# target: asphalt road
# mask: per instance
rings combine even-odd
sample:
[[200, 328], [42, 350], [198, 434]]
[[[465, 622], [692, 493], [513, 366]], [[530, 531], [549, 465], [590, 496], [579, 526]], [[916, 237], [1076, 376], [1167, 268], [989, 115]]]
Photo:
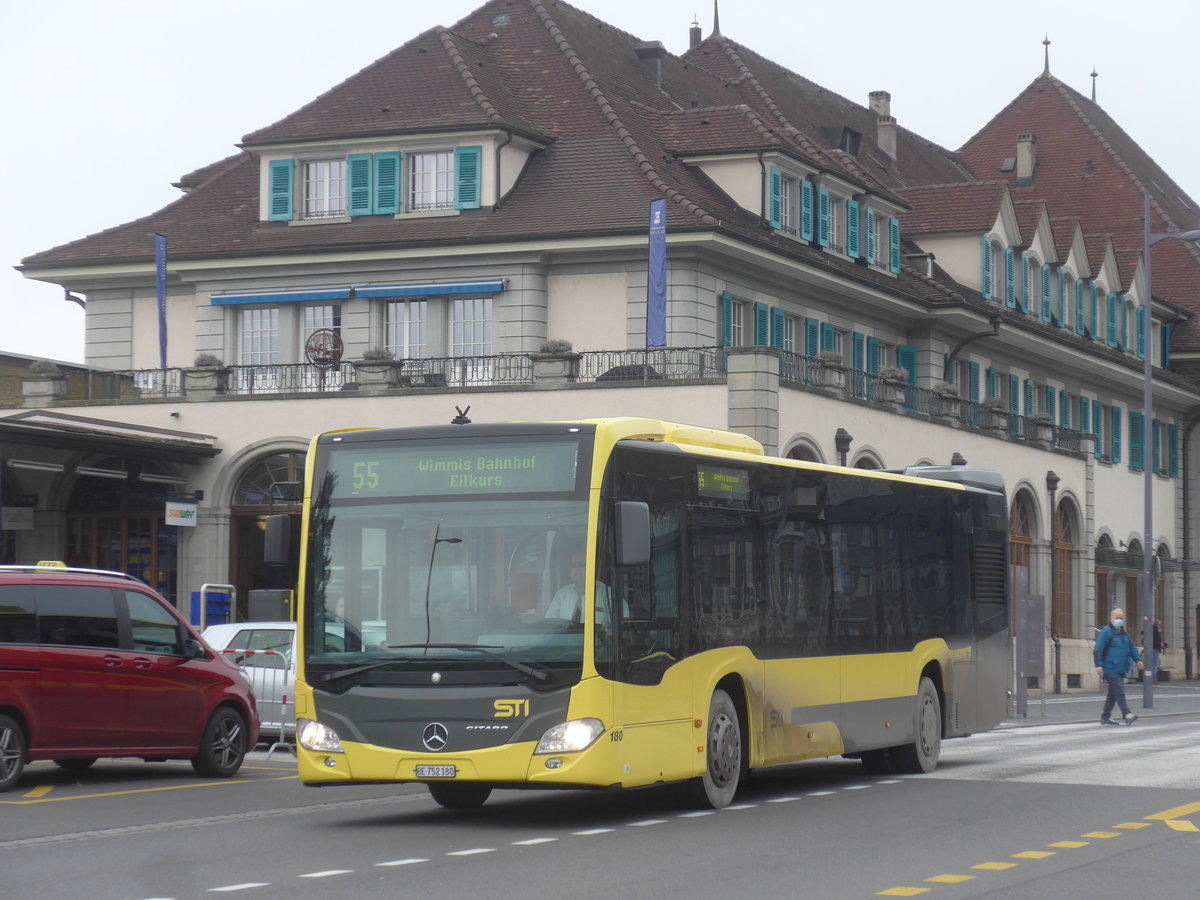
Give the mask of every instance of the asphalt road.
[[847, 898], [885, 896], [1043, 898], [1196, 897], [1200, 863], [1200, 776], [1196, 751], [1200, 714], [1149, 717], [1128, 728], [1065, 723], [1006, 729], [944, 744], [941, 767], [932, 776], [868, 777], [858, 763], [834, 758], [758, 773], [729, 808], [718, 812], [690, 810], [672, 792], [497, 792], [481, 811], [442, 811], [419, 786], [303, 789], [287, 757], [253, 754], [238, 778], [221, 782], [196, 778], [186, 765], [103, 761], [81, 776], [36, 763], [17, 790], [0, 796], [0, 897], [13, 900], [149, 900], [153, 898], [498, 898], [727, 897]]

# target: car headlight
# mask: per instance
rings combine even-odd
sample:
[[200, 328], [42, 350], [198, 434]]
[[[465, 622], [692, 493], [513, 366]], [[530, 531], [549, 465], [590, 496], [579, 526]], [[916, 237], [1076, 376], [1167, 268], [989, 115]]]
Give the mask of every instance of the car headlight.
[[606, 730], [600, 720], [592, 718], [586, 718], [569, 721], [553, 726], [544, 733], [537, 746], [534, 754], [552, 754], [582, 751], [592, 745]]
[[304, 749], [315, 752], [340, 753], [344, 752], [340, 739], [334, 730], [319, 722], [305, 719], [298, 719], [297, 740]]

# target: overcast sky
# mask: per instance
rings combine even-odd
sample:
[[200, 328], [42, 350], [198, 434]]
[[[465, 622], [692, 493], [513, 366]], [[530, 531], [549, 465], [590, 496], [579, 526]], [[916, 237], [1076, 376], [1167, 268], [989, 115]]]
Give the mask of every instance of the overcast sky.
[[[11, 268], [26, 256], [149, 214], [180, 196], [172, 185], [182, 174], [232, 154], [242, 135], [274, 122], [433, 25], [449, 26], [482, 4], [473, 0], [360, 0], [344, 6], [324, 0], [204, 0], [0, 0], [0, 91], [6, 134], [0, 158], [11, 203], [0, 227], [0, 351], [83, 362], [83, 311], [62, 299], [61, 288], [26, 280]], [[1077, 90], [1090, 95], [1092, 67], [1098, 69], [1098, 100], [1192, 197], [1200, 199], [1200, 121], [1187, 70], [1196, 64], [1200, 4], [1194, 0], [1011, 0], [1001, 5], [950, 0], [905, 3], [859, 0], [839, 5], [788, 0], [725, 1], [720, 12], [724, 35], [856, 102], [865, 104], [870, 90], [889, 90], [897, 122], [951, 149], [959, 147], [1042, 71], [1044, 36], [1049, 35], [1051, 72]], [[645, 40], [659, 40], [674, 54], [686, 51], [691, 18], [697, 14], [707, 37], [712, 27], [712, 0], [577, 0], [575, 5]]]

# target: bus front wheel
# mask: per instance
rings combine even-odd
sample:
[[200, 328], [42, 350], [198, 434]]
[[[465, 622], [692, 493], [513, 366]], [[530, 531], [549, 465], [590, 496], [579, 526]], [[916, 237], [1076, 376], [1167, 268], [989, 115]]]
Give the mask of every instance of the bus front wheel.
[[695, 797], [697, 801], [714, 809], [724, 808], [732, 802], [740, 781], [743, 751], [740, 724], [736, 708], [730, 696], [723, 690], [716, 689], [711, 699], [707, 724], [705, 754], [706, 760], [705, 771], [695, 784]]
[[918, 774], [932, 772], [937, 766], [940, 755], [942, 730], [941, 725], [941, 708], [939, 696], [931, 679], [922, 677], [917, 696], [915, 742], [893, 748], [890, 754], [893, 771], [900, 773]]
[[441, 807], [449, 809], [474, 809], [482, 806], [490, 796], [491, 788], [477, 783], [429, 782], [427, 786], [432, 797]]

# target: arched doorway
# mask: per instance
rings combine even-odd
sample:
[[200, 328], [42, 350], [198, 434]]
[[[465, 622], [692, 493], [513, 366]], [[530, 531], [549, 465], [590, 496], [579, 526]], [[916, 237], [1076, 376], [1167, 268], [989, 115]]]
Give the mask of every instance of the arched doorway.
[[[303, 481], [305, 454], [297, 451], [286, 451], [260, 457], [247, 465], [235, 484], [231, 499], [231, 525], [230, 572], [231, 582], [237, 589], [238, 606], [237, 615], [242, 621], [248, 617], [248, 597], [250, 591], [262, 589], [296, 589], [300, 540], [301, 504], [273, 500], [275, 484]], [[264, 562], [265, 517], [273, 514], [289, 514], [292, 518], [291, 561], [288, 567], [267, 567]]]
[[1096, 561], [1096, 627], [1101, 628], [1108, 624], [1115, 599], [1113, 592], [1114, 584], [1112, 565], [1114, 554], [1112, 540], [1106, 535], [1102, 535], [1097, 542], [1095, 557]]
[[[1140, 631], [1142, 610], [1144, 605], [1141, 601], [1141, 594], [1139, 572], [1143, 557], [1143, 548], [1139, 540], [1131, 540], [1126, 555], [1129, 565], [1125, 572], [1124, 579], [1124, 609], [1127, 628], [1131, 633], [1136, 630]], [[1135, 560], [1139, 568], [1133, 569]]]
[[[1031, 564], [1034, 533], [1032, 505], [1027, 494], [1022, 492], [1015, 496], [1010, 511], [1010, 564], [1012, 568], [1012, 607], [1015, 614], [1022, 591], [1029, 592], [1032, 588], [1032, 573]], [[1012, 626], [1015, 633], [1015, 620]]]
[[806, 440], [800, 440], [787, 451], [786, 458], [804, 461], [821, 463], [823, 460], [817, 448]]
[[125, 572], [144, 581], [177, 606], [178, 528], [165, 525], [164, 508], [171, 487], [166, 482], [176, 477], [154, 462], [106, 458], [76, 468], [78, 476], [69, 494], [66, 521], [66, 561], [69, 565]]
[[1056, 514], [1055, 533], [1055, 579], [1053, 605], [1053, 619], [1057, 637], [1073, 637], [1073, 589], [1075, 581], [1073, 566], [1075, 551], [1075, 520], [1069, 501], [1064, 501], [1059, 504]]

